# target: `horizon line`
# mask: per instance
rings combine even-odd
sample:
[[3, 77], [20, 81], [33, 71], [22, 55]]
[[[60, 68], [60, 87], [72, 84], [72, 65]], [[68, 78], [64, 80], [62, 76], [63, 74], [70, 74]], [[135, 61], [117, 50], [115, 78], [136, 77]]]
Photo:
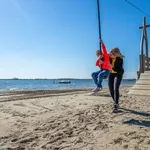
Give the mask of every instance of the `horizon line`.
[[[60, 80], [66, 79], [64, 80], [69, 79], [67, 80], [72, 79], [82, 79], [80, 80], [85, 79], [91, 79], [93, 78], [0, 78], [0, 80], [37, 80], [38, 79], [38, 80], [42, 79], [47, 80], [55, 80], [62, 79]], [[122, 78], [125, 79], [135, 79], [136, 81], [136, 78]]]

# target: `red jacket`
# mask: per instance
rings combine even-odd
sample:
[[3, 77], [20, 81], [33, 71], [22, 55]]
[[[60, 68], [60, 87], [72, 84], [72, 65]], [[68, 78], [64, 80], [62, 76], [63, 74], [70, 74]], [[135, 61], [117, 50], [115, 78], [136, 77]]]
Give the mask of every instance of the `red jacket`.
[[102, 54], [104, 58], [104, 60], [100, 66], [100, 62], [99, 58], [96, 62], [96, 66], [98, 66], [102, 68], [100, 69], [109, 70], [110, 70], [110, 61], [109, 56], [107, 52], [106, 48], [104, 44], [102, 44]]

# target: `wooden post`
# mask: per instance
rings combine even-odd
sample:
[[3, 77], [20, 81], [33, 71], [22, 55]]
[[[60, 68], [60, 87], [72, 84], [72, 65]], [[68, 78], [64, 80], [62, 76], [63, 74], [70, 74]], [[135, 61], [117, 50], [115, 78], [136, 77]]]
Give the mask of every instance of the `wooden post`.
[[[147, 31], [146, 30], [149, 26], [150, 28], [150, 24], [148, 25], [146, 25], [146, 17], [144, 17], [143, 26], [140, 26], [139, 29], [142, 29], [142, 35], [140, 47], [140, 67], [138, 73], [137, 71], [138, 76], [137, 74], [138, 78], [137, 76], [138, 80], [140, 76], [140, 73], [144, 73], [145, 69], [145, 55], [148, 59], [148, 54], [149, 56], [148, 51], [148, 42]], [[144, 40], [145, 42], [146, 53], [144, 53]]]
[[143, 26], [140, 26], [139, 29], [143, 29], [142, 34], [141, 47], [141, 56], [143, 53], [143, 49], [144, 41], [145, 39], [145, 45], [146, 43], [145, 47], [146, 45], [146, 57], [148, 57], [148, 43], [147, 30], [146, 30], [149, 26], [150, 28], [150, 24], [148, 25], [146, 25], [146, 17], [144, 17], [144, 19]]
[[137, 80], [141, 79], [140, 78], [140, 73], [141, 72], [137, 71]]
[[140, 67], [139, 71], [140, 73], [144, 73], [144, 54], [141, 54], [139, 58], [140, 60]]

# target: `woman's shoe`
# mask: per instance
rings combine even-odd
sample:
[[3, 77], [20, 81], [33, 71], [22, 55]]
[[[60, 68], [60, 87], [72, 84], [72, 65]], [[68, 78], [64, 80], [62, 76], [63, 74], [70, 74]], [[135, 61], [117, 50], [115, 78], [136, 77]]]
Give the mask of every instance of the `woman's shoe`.
[[118, 113], [118, 109], [119, 105], [118, 104], [114, 104], [113, 111], [113, 113]]

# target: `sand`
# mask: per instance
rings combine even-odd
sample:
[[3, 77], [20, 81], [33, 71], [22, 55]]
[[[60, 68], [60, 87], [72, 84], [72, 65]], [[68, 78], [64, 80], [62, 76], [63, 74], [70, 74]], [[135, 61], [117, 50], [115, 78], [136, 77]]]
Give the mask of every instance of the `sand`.
[[120, 108], [120, 112], [116, 114], [112, 113], [112, 108], [113, 102], [110, 96], [107, 88], [97, 94], [93, 94], [90, 89], [53, 90], [41, 91], [35, 91], [1, 92], [0, 95], [0, 150], [150, 150], [150, 97], [139, 97], [126, 95], [131, 87], [129, 85], [125, 87], [121, 87]]

